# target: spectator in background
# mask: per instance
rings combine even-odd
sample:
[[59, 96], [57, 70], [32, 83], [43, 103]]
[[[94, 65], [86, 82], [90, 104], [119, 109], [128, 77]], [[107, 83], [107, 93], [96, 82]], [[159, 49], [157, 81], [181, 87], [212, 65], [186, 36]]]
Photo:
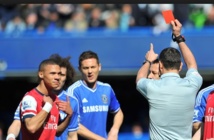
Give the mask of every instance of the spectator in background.
[[39, 6], [41, 5], [37, 4], [20, 4], [19, 6], [18, 4], [19, 13], [20, 11], [20, 15], [24, 20], [28, 14], [32, 12], [37, 14]]
[[119, 25], [118, 26], [119, 22], [119, 12], [116, 10], [110, 10], [112, 11], [107, 11], [103, 12], [102, 17], [102, 18], [105, 22], [105, 25], [107, 26], [104, 26], [108, 29], [117, 29]]
[[189, 4], [173, 4], [173, 11], [174, 17], [180, 21], [184, 28], [191, 27], [194, 25], [190, 22], [189, 18], [190, 10]]
[[192, 23], [193, 23], [194, 27], [199, 28], [203, 28], [206, 23], [208, 17], [208, 13], [210, 12], [212, 5], [213, 4], [190, 4], [190, 11], [189, 18]]
[[205, 23], [205, 25], [212, 26], [214, 25], [214, 4], [212, 4], [210, 8], [207, 12], [207, 19]]
[[130, 140], [143, 140], [143, 129], [140, 123], [134, 123], [132, 126], [132, 132], [133, 138]]
[[79, 4], [78, 7], [79, 8], [83, 10], [85, 15], [85, 19], [88, 21], [89, 21], [90, 15], [92, 10], [95, 5], [96, 4]]
[[94, 28], [101, 27], [105, 27], [105, 23], [101, 18], [102, 11], [100, 7], [96, 6], [97, 7], [93, 7], [93, 9], [92, 9], [90, 17], [88, 23], [89, 27]]
[[0, 120], [0, 140], [5, 140], [4, 131], [4, 126], [2, 122]]
[[96, 4], [97, 6], [102, 7], [100, 8], [104, 11], [112, 11], [113, 10], [120, 11], [121, 7], [121, 4]]
[[0, 17], [3, 31], [5, 27], [8, 22], [13, 19], [14, 15], [16, 15], [18, 12], [17, 4], [0, 4]]
[[133, 6], [137, 8], [133, 9], [134, 10], [134, 14], [137, 25], [142, 26], [153, 26], [152, 21], [152, 19], [149, 14], [148, 11], [149, 7], [148, 9], [148, 4], [137, 4], [137, 6], [135, 5]]
[[65, 31], [69, 32], [76, 31], [78, 32], [87, 30], [88, 26], [87, 20], [86, 20], [84, 11], [81, 9], [77, 9], [74, 13], [70, 18], [70, 19], [66, 21], [64, 28]]
[[24, 21], [20, 16], [19, 13], [15, 13], [17, 14], [12, 18], [12, 20], [7, 23], [5, 29], [5, 33], [9, 35], [11, 35], [15, 37], [21, 35], [26, 29], [26, 25]]
[[52, 31], [51, 32], [55, 31], [59, 29], [63, 29], [63, 25], [64, 26], [62, 21], [59, 17], [59, 15], [55, 6], [51, 6], [49, 9], [49, 14], [48, 18], [47, 22], [48, 20], [46, 27], [44, 28], [48, 31]]
[[41, 4], [38, 8], [38, 29], [40, 33], [43, 33], [44, 32], [47, 25], [50, 13], [49, 8], [50, 10], [51, 4]]
[[25, 20], [26, 24], [26, 31], [32, 31], [37, 30], [38, 26], [38, 17], [36, 13], [34, 12], [28, 12], [30, 13], [26, 14]]
[[166, 24], [162, 14], [162, 11], [167, 10], [173, 10], [173, 5], [171, 4], [148, 4], [149, 10], [148, 12], [150, 16], [152, 21], [152, 25], [154, 26], [153, 31], [154, 34], [158, 35], [163, 32], [168, 30], [170, 28], [170, 24]]
[[58, 13], [60, 19], [63, 23], [63, 26], [64, 24], [70, 17], [74, 12], [76, 8], [76, 4], [55, 4], [56, 9]]
[[120, 15], [120, 19], [119, 24], [121, 25], [119, 25], [121, 30], [123, 31], [127, 31], [128, 30], [130, 26], [134, 26], [135, 24], [135, 20], [132, 16], [132, 8], [130, 4], [124, 4], [123, 3], [122, 8]]
[[1, 20], [0, 21], [0, 32], [3, 31], [3, 26]]

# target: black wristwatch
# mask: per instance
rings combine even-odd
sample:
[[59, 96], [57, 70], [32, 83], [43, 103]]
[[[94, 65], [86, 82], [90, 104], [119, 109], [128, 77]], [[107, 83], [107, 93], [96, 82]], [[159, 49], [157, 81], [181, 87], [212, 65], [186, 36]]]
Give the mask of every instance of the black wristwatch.
[[180, 35], [176, 37], [172, 34], [172, 39], [173, 41], [178, 43], [179, 44], [181, 42], [185, 42], [185, 40], [184, 36]]

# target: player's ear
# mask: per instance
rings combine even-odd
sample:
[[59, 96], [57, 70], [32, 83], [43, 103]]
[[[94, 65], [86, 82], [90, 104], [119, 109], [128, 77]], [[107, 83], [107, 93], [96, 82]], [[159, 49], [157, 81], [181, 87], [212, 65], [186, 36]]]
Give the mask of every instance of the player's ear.
[[39, 71], [38, 74], [39, 78], [41, 78], [41, 80], [44, 76], [43, 71]]
[[99, 71], [101, 71], [101, 63], [99, 63]]
[[159, 61], [159, 70], [162, 70], [163, 69], [163, 65], [161, 61]]
[[182, 70], [183, 63], [182, 62], [180, 63], [179, 72]]

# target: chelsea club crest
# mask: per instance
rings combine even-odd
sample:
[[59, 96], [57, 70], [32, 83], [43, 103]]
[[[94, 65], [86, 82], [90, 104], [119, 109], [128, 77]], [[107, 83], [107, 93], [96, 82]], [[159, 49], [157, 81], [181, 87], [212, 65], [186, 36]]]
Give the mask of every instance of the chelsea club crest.
[[102, 99], [103, 103], [106, 103], [104, 104], [108, 103], [108, 99], [106, 95], [104, 93], [102, 96]]

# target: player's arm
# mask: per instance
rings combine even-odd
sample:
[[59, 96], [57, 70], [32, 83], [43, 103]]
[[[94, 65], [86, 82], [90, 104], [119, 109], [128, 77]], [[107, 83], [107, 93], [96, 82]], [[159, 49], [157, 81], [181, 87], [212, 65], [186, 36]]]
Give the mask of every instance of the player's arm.
[[122, 124], [124, 116], [122, 110], [121, 109], [116, 113], [114, 114], [113, 125], [111, 128], [109, 133], [108, 134], [108, 139], [115, 140], [119, 139], [118, 138], [118, 136], [119, 130]]
[[[183, 42], [178, 43], [180, 49], [183, 56], [183, 57], [188, 69], [192, 68], [197, 69], [197, 64], [195, 58], [193, 54], [186, 44], [186, 43], [182, 41]], [[177, 37], [181, 37], [181, 31], [182, 25], [177, 19], [173, 21], [171, 21], [171, 22], [173, 33], [174, 36]]]
[[146, 61], [144, 64], [145, 65], [142, 65], [137, 74], [136, 81], [137, 84], [138, 82], [141, 78], [147, 78], [147, 77], [151, 63], [155, 60], [157, 59], [158, 55], [159, 54], [155, 54], [153, 47], [153, 45], [151, 42], [150, 46], [150, 50], [146, 53], [145, 57]]
[[65, 119], [57, 126], [57, 129], [56, 136], [60, 136], [66, 128], [68, 125], [70, 121], [71, 115], [67, 115]]
[[204, 119], [206, 107], [207, 103], [206, 92], [205, 93], [203, 89], [200, 91], [199, 92], [196, 97], [196, 100], [194, 110], [193, 120], [192, 129], [192, 137], [198, 129], [202, 126], [203, 126]]
[[200, 126], [194, 134], [192, 138], [192, 140], [201, 140], [203, 137], [203, 125], [201, 122]]
[[79, 128], [77, 132], [78, 134], [79, 135], [87, 139], [94, 140], [104, 140], [106, 139], [94, 133], [89, 130], [84, 126], [81, 124], [79, 124]]
[[73, 111], [72, 116], [70, 120], [70, 122], [67, 128], [68, 128], [68, 135], [67, 140], [78, 140], [77, 131], [79, 128], [79, 117], [80, 119], [79, 110], [78, 101], [75, 97], [74, 99], [76, 99], [71, 101], [72, 103], [72, 107]]
[[7, 133], [7, 135], [6, 140], [15, 140], [16, 136], [17, 138], [20, 132], [21, 127], [20, 114], [20, 104], [19, 104], [14, 114], [14, 119], [12, 123], [9, 127]]
[[199, 131], [198, 130], [201, 126], [202, 123], [200, 122], [194, 122], [193, 125], [192, 131], [193, 131], [192, 133], [193, 135], [197, 132], [195, 131]]
[[66, 97], [67, 101], [65, 101], [67, 102], [63, 101], [60, 100], [56, 102], [58, 106], [59, 110], [63, 111], [67, 114], [64, 120], [58, 125], [57, 129], [56, 136], [60, 136], [66, 128], [68, 125], [70, 121], [73, 111], [70, 104], [70, 100], [68, 96]]
[[[38, 114], [33, 114], [33, 111], [36, 111], [37, 102], [36, 101], [32, 96], [25, 96], [23, 99], [22, 103], [22, 107], [21, 109], [24, 115], [23, 118], [24, 122], [26, 127], [30, 133], [34, 133], [40, 128], [41, 128], [45, 121], [48, 115], [52, 108], [52, 103], [53, 103], [52, 99], [48, 96], [44, 96], [43, 99], [43, 100], [45, 103], [45, 104], [42, 109]], [[27, 115], [28, 109], [31, 113], [32, 111], [32, 114]]]
[[78, 140], [77, 133], [77, 131], [72, 131], [74, 132], [69, 132], [68, 135], [67, 140]]
[[13, 120], [13, 121], [9, 128], [7, 132], [7, 136], [6, 140], [15, 140], [16, 137], [18, 137], [20, 131], [21, 125], [21, 124], [20, 120]]

